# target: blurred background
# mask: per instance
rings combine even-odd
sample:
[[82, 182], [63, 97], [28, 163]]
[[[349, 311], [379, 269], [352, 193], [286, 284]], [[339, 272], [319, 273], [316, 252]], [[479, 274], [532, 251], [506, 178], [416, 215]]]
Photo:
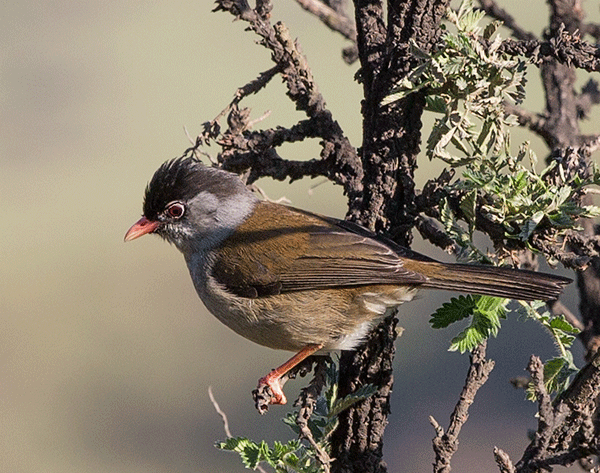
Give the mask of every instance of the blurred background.
[[[209, 385], [229, 419], [232, 434], [270, 441], [294, 436], [279, 420], [291, 407], [275, 407], [263, 418], [254, 409], [250, 394], [258, 379], [290, 355], [256, 346], [234, 334], [206, 312], [195, 293], [180, 253], [157, 238], [149, 237], [124, 245], [123, 234], [140, 216], [144, 187], [158, 166], [190, 146], [183, 127], [193, 136], [228, 104], [235, 90], [271, 66], [268, 52], [227, 13], [211, 13], [213, 2], [195, 0], [25, 1], [4, 3], [0, 16], [0, 423], [0, 471], [24, 473], [181, 472], [244, 471], [236, 455], [215, 450], [214, 443], [226, 437], [207, 393]], [[458, 328], [436, 331], [428, 327], [428, 317], [450, 294], [429, 293], [402, 309], [400, 325], [407, 329], [397, 343], [395, 386], [384, 455], [392, 472], [430, 471], [432, 462], [430, 414], [445, 427], [466, 375], [468, 357], [446, 351]], [[535, 428], [535, 406], [509, 384], [509, 378], [523, 374], [531, 352], [549, 359], [554, 351], [550, 338], [532, 322], [518, 321], [513, 314], [487, 352], [497, 363], [489, 382], [479, 391], [452, 467], [464, 473], [495, 471], [491, 449], [497, 445], [517, 460], [527, 442], [527, 429]], [[344, 65], [340, 50], [347, 44], [290, 0], [276, 0], [272, 19], [282, 19], [299, 40], [327, 104], [355, 146], [360, 144], [360, 87], [352, 80], [357, 66]], [[290, 185], [262, 180], [260, 184], [271, 198], [287, 197], [296, 206], [343, 218], [346, 201], [338, 187], [307, 180]], [[289, 126], [302, 117], [284, 95], [285, 89], [277, 78], [263, 93], [244, 102], [257, 118], [270, 109], [271, 115], [258, 127]], [[547, 17], [545, 2], [530, 0], [523, 26], [539, 34]], [[280, 153], [291, 160], [318, 157], [318, 141], [285, 146]], [[534, 73], [526, 106], [539, 111], [544, 106]], [[420, 183], [440, 169], [423, 160], [418, 177]], [[427, 244], [416, 241], [415, 248], [437, 257], [446, 257]], [[520, 12], [520, 2], [513, 0], [502, 3], [513, 14]], [[286, 385], [289, 399], [306, 380]], [[573, 287], [564, 301], [576, 311]], [[544, 157], [545, 147], [534, 140], [533, 147]], [[512, 140], [516, 147], [525, 135], [516, 134]], [[594, 119], [584, 125], [597, 132]], [[576, 350], [576, 362], [581, 366], [580, 350]]]

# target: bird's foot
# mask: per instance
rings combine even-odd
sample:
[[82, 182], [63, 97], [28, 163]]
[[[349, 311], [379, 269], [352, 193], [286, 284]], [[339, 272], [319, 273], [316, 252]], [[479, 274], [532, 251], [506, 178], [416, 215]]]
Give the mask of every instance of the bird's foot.
[[282, 389], [284, 382], [277, 370], [273, 370], [273, 371], [259, 380], [257, 388], [252, 392], [256, 408], [260, 414], [265, 414], [268, 410], [269, 405], [282, 405], [287, 403], [287, 399]]
[[299, 366], [308, 357], [321, 349], [324, 346], [320, 344], [312, 344], [306, 346], [286, 362], [259, 380], [257, 389], [252, 392], [256, 407], [260, 414], [266, 413], [269, 405], [286, 404], [287, 400], [283, 392], [283, 386], [290, 377], [295, 377]]

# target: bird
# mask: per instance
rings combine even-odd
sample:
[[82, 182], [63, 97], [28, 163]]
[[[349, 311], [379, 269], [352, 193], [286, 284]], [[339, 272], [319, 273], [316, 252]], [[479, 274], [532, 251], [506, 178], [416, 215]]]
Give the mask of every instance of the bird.
[[414, 298], [420, 289], [439, 289], [528, 301], [556, 299], [571, 279], [532, 271], [487, 265], [440, 262], [404, 247], [357, 224], [261, 199], [234, 174], [217, 167], [205, 165], [195, 157], [181, 157], [167, 161], [159, 167], [146, 187], [143, 205], [143, 215], [127, 232], [124, 239], [130, 241], [147, 234], [156, 234], [174, 245], [183, 255], [196, 291], [206, 307], [216, 318], [243, 337], [266, 347], [296, 352], [294, 356], [259, 380], [258, 388], [266, 388], [270, 394], [269, 404], [286, 404], [286, 398], [282, 388], [282, 376], [308, 356], [355, 349], [364, 341], [370, 330], [397, 306]]

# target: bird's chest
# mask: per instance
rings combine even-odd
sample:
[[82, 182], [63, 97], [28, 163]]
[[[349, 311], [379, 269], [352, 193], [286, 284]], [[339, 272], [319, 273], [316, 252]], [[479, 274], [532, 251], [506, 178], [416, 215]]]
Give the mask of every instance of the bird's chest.
[[233, 319], [244, 319], [248, 318], [245, 314], [248, 310], [243, 299], [232, 294], [219, 284], [212, 275], [213, 262], [209, 256], [202, 254], [195, 254], [186, 261], [197, 293], [209, 311], [225, 324], [235, 329], [232, 325], [238, 323]]
[[203, 255], [197, 254], [186, 261], [197, 293], [206, 307], [217, 319], [242, 336], [260, 344], [276, 348], [293, 349], [285, 347], [273, 346], [278, 344], [276, 340], [281, 339], [283, 335], [280, 328], [281, 324], [270, 323], [274, 316], [268, 313], [260, 302], [252, 299], [238, 296], [225, 289], [212, 275], [213, 260]]
[[383, 287], [373, 288], [376, 292], [355, 288], [336, 288], [301, 291], [255, 298], [241, 297], [229, 291], [211, 275], [213, 262], [208, 258], [197, 256], [187, 262], [197, 293], [209, 311], [223, 323], [244, 337], [262, 345], [277, 349], [298, 350], [309, 344], [322, 344], [325, 350], [352, 349], [362, 341], [372, 326], [386, 314], [389, 309], [411, 299], [416, 291], [413, 287]]

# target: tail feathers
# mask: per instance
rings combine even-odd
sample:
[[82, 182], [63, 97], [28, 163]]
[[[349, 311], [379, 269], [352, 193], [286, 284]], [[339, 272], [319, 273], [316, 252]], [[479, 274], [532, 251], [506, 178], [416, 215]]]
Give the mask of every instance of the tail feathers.
[[428, 274], [428, 280], [420, 287], [451, 290], [467, 293], [509, 298], [519, 300], [529, 301], [536, 300], [556, 300], [566, 285], [573, 281], [569, 278], [531, 271], [479, 265], [459, 264], [449, 264], [439, 263], [439, 269]]

